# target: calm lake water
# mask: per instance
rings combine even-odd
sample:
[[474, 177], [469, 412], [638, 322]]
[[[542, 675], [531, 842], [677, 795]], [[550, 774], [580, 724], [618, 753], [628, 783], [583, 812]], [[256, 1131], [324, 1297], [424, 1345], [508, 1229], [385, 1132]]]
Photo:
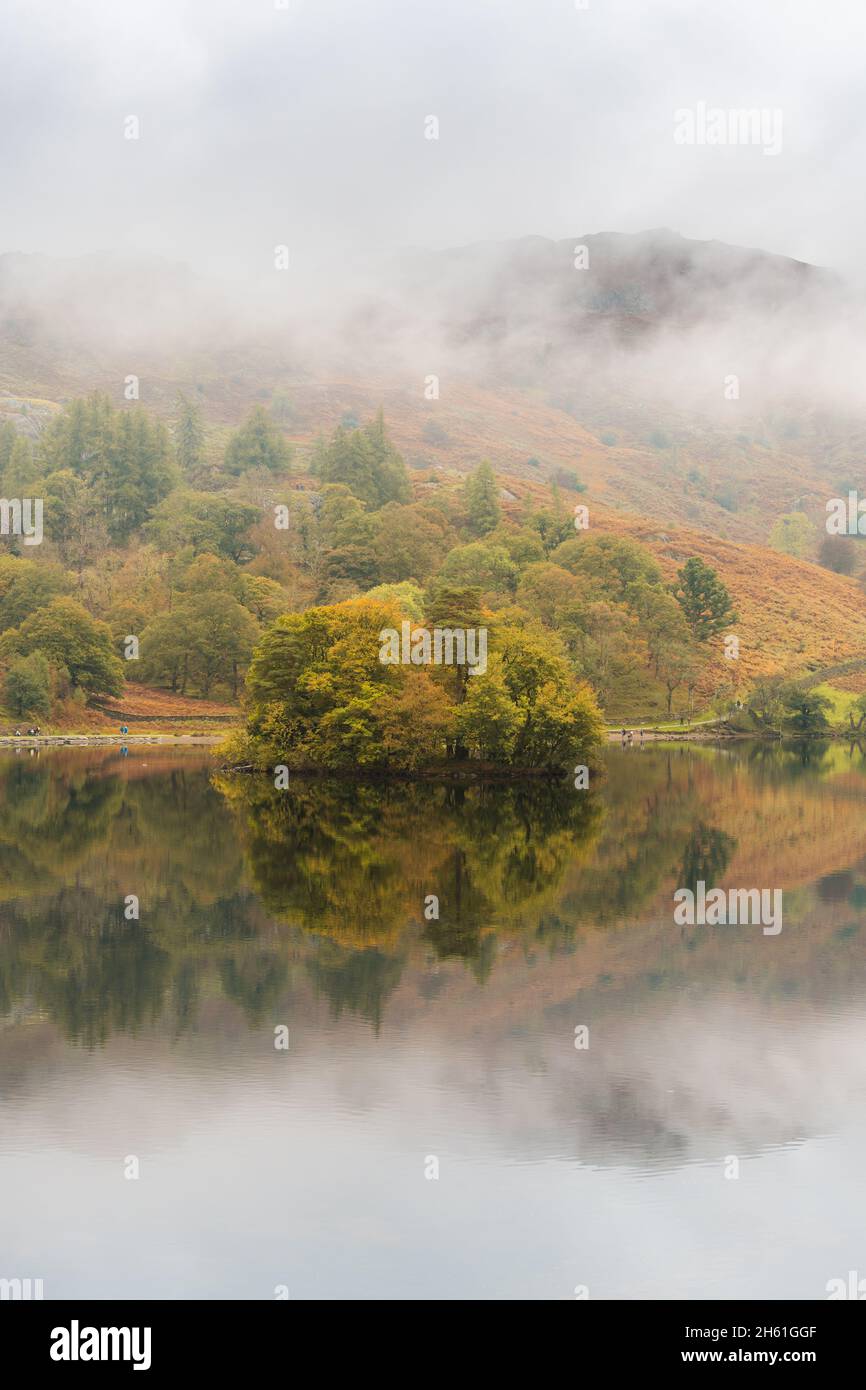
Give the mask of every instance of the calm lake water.
[[[864, 1195], [866, 1164], [866, 760], [857, 748], [611, 748], [595, 788], [367, 788], [220, 777], [206, 754], [149, 748], [3, 754], [0, 774], [0, 1277], [43, 1278], [45, 1297], [271, 1298], [282, 1284], [293, 1298], [570, 1298], [584, 1285], [592, 1298], [824, 1298], [827, 1280], [866, 1270]], [[699, 879], [723, 886], [782, 888], [785, 925], [775, 938], [755, 926], [675, 927], [672, 892]], [[139, 921], [124, 917], [128, 895], [140, 898]], [[428, 895], [439, 897], [439, 921], [424, 918]], [[274, 1047], [279, 1027], [288, 1027], [288, 1050]]]

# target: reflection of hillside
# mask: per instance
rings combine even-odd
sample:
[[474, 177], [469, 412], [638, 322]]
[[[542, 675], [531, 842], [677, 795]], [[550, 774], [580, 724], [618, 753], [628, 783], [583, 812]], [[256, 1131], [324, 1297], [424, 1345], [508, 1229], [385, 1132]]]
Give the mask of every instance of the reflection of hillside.
[[239, 855], [228, 821], [213, 814], [218, 801], [208, 781], [209, 761], [200, 756], [176, 758], [172, 766], [154, 775], [135, 760], [121, 759], [115, 751], [76, 749], [74, 753], [42, 755], [39, 760], [4, 759], [0, 764], [0, 894], [2, 901], [72, 885], [84, 880], [108, 894], [137, 892], [143, 901], [171, 903], [172, 893], [185, 894], [201, 903], [215, 900], [236, 885]]
[[[721, 886], [772, 886], [793, 892], [832, 872], [846, 868], [866, 855], [866, 786], [862, 758], [844, 745], [800, 744], [789, 747], [749, 744], [726, 758], [694, 758], [680, 750], [670, 753], [672, 785], [686, 784], [701, 818], [736, 844], [718, 881]], [[679, 884], [670, 879], [670, 891]]]
[[[169, 1004], [181, 1029], [192, 1017], [204, 967], [223, 969], [225, 994], [240, 1001], [254, 1014], [267, 990], [263, 981], [277, 976], [282, 990], [286, 971], [270, 956], [265, 970], [250, 959], [255, 903], [239, 891], [240, 858], [228, 818], [218, 813], [219, 800], [209, 783], [209, 763], [202, 759], [177, 759], [158, 776], [148, 775], [142, 763], [120, 759], [115, 752], [80, 753], [0, 763], [0, 869], [4, 878], [0, 922], [0, 1009], [7, 1012], [22, 1000], [59, 1022], [69, 1037], [95, 1046], [116, 1030], [133, 1032], [158, 1018]], [[140, 920], [127, 921], [122, 910], [128, 893], [140, 897]]]

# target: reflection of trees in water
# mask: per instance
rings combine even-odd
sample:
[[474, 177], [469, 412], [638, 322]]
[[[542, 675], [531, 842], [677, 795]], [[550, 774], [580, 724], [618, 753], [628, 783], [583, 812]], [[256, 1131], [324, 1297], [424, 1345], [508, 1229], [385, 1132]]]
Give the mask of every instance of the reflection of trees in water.
[[791, 781], [806, 775], [811, 776], [832, 770], [834, 753], [842, 753], [843, 745], [817, 739], [754, 741], [748, 745], [748, 762], [752, 769], [759, 769], [779, 782]]
[[29, 892], [35, 884], [61, 882], [93, 852], [94, 847], [104, 841], [119, 811], [122, 800], [122, 787], [119, 778], [88, 779], [84, 771], [64, 778], [53, 776], [46, 762], [16, 760], [4, 765], [4, 774], [0, 779], [0, 879], [3, 899], [9, 899], [20, 887]]
[[[152, 776], [128, 777], [126, 767], [114, 771], [111, 757], [79, 755], [75, 762], [50, 758], [0, 763], [0, 866], [2, 889], [0, 912], [0, 1009], [7, 1011], [22, 1001], [45, 1011], [69, 1037], [90, 1047], [99, 1045], [114, 1031], [134, 1032], [157, 1019], [171, 1004], [178, 1034], [194, 1020], [203, 975], [220, 965], [227, 967], [225, 992], [255, 1017], [266, 985], [246, 958], [256, 934], [254, 898], [237, 890], [242, 862], [232, 826], [210, 784], [207, 767], [180, 767]], [[124, 915], [124, 898], [131, 892], [140, 897], [141, 919], [129, 922]]]
[[46, 1013], [70, 1039], [90, 1047], [100, 1046], [115, 1031], [134, 1033], [159, 1019], [168, 1007], [173, 1008], [176, 1037], [194, 1022], [203, 976], [215, 967], [220, 973], [225, 995], [240, 1004], [252, 1021], [262, 1016], [268, 1004], [285, 989], [286, 968], [276, 956], [254, 956], [247, 914], [253, 900], [244, 897], [210, 906], [191, 904], [182, 919], [156, 906], [145, 921], [126, 921], [119, 901], [108, 906], [103, 897], [85, 888], [68, 888], [48, 897], [40, 895], [20, 904], [6, 904], [0, 912], [0, 1013], [25, 999]]
[[241, 960], [231, 957], [222, 960], [218, 969], [225, 996], [240, 1005], [251, 1021], [258, 1022], [267, 1016], [284, 994], [288, 975], [288, 965], [284, 955], [261, 951]]
[[699, 822], [695, 827], [686, 845], [680, 873], [679, 886], [688, 888], [695, 893], [698, 881], [704, 882], [708, 890], [715, 886], [724, 873], [737, 844], [736, 840], [719, 829]]
[[399, 984], [403, 968], [403, 958], [385, 954], [374, 948], [355, 950], [342, 947], [330, 940], [322, 940], [307, 964], [307, 970], [316, 990], [329, 999], [333, 1017], [339, 1018], [346, 1009], [372, 1022], [377, 1030], [381, 1023], [386, 1000]]
[[458, 959], [465, 961], [471, 968], [476, 978], [481, 982], [490, 976], [496, 953], [496, 932], [490, 927], [486, 928], [478, 918], [473, 921], [459, 920], [455, 922], [429, 923], [424, 932], [424, 939], [439, 960]]
[[692, 765], [687, 750], [663, 749], [612, 757], [608, 775], [605, 832], [591, 860], [570, 877], [569, 889], [558, 907], [566, 920], [598, 927], [635, 917], [656, 894], [675, 868], [701, 809], [704, 789], [692, 784]]
[[[660, 749], [611, 760], [607, 782], [590, 794], [539, 782], [490, 786], [414, 784], [374, 786], [294, 779], [286, 792], [264, 777], [213, 777], [206, 766], [168, 765], [136, 778], [107, 758], [0, 765], [0, 1006], [7, 1011], [22, 1001], [51, 1015], [71, 1038], [96, 1046], [114, 1030], [136, 1031], [163, 1014], [177, 1034], [192, 1026], [203, 998], [219, 995], [237, 1005], [253, 1025], [272, 1018], [296, 979], [308, 980], [338, 1014], [351, 1009], [377, 1025], [407, 963], [422, 944], [430, 963], [460, 961], [482, 982], [492, 972], [503, 936], [551, 954], [576, 951], [580, 937], [635, 919], [666, 883], [711, 883], [723, 874], [737, 842], [713, 821], [718, 797], [729, 807], [724, 825], [736, 831], [731, 809], [743, 794], [761, 796], [768, 777], [796, 783], [802, 774], [799, 745], [794, 766], [786, 749], [769, 748], [752, 778], [753, 746], [714, 761], [710, 753]], [[858, 887], [836, 874], [818, 890], [825, 899], [854, 901]], [[122, 900], [130, 892], [141, 897], [141, 921], [125, 921]], [[425, 898], [439, 897], [439, 920], [424, 917]], [[427, 980], [431, 997], [449, 974]], [[798, 786], [791, 805], [798, 815], [803, 795]]]
[[29, 998], [63, 1028], [67, 1036], [90, 1047], [102, 1044], [113, 1031], [134, 1032], [160, 1014], [171, 973], [171, 957], [156, 944], [151, 934], [119, 919], [119, 912], [108, 913], [104, 901], [85, 890], [64, 890], [49, 899], [36, 898], [19, 911], [7, 906], [3, 911], [2, 945], [0, 949], [0, 1007], [5, 1011], [21, 998]]
[[[221, 778], [218, 783], [238, 813], [253, 882], [268, 910], [282, 920], [359, 948], [393, 948], [408, 925], [420, 922], [432, 949], [441, 956], [458, 955], [481, 964], [487, 952], [481, 937], [492, 927], [537, 921], [543, 909], [557, 899], [564, 873], [589, 852], [602, 824], [599, 800], [559, 785], [537, 784], [463, 787], [405, 784], [376, 787], [297, 781], [288, 792], [276, 791], [265, 778]], [[427, 922], [422, 913], [426, 896], [439, 897], [439, 919]]]

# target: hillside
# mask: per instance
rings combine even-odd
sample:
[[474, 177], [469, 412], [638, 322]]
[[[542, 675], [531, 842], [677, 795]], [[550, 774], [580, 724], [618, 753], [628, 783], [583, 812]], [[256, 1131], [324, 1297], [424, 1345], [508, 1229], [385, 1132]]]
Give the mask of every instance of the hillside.
[[[334, 293], [314, 329], [300, 304], [271, 302], [260, 286], [245, 303], [175, 264], [96, 256], [67, 261], [0, 255], [0, 416], [7, 497], [48, 486], [56, 528], [38, 553], [12, 547], [20, 559], [53, 567], [49, 595], [67, 594], [112, 628], [114, 643], [173, 612], [176, 592], [189, 618], [222, 591], [243, 653], [277, 613], [344, 601], [381, 583], [418, 581], [428, 594], [450, 552], [480, 540], [464, 513], [464, 482], [488, 459], [497, 475], [503, 520], [494, 540], [510, 543], [543, 512], [568, 518], [577, 501], [589, 509], [589, 534], [632, 541], [671, 586], [688, 559], [700, 559], [718, 575], [738, 616], [739, 660], [723, 662], [718, 641], [699, 650], [703, 670], [694, 688], [698, 706], [743, 693], [759, 675], [839, 677], [839, 690], [860, 691], [866, 620], [858, 540], [844, 541], [846, 575], [820, 564], [826, 498], [865, 484], [866, 421], [837, 370], [835, 394], [824, 388], [858, 326], [860, 307], [829, 272], [762, 252], [695, 241], [664, 231], [631, 236], [608, 233], [556, 242], [538, 238], [447, 251], [408, 253], [380, 271], [379, 288]], [[382, 408], [391, 447], [408, 466], [402, 525], [425, 528], [435, 513], [444, 516], [440, 553], [395, 558], [374, 514], [387, 496], [360, 501], [367, 520], [340, 515], [323, 522], [319, 463], [323, 442], [352, 432]], [[193, 698], [217, 720], [236, 704], [247, 657], [191, 681], [182, 641], [172, 657], [135, 671], [158, 703], [150, 712], [120, 697], [108, 718], [185, 718], [168, 704]], [[610, 717], [657, 717], [667, 701], [656, 671], [605, 699]], [[95, 390], [106, 393], [89, 452], [74, 443], [81, 398]], [[839, 330], [805, 397], [797, 390], [803, 353], [826, 341], [828, 324]], [[512, 602], [523, 570], [554, 550], [546, 540], [542, 557], [524, 555], [509, 583], [487, 583], [488, 607]], [[281, 543], [263, 521], [269, 507], [289, 502], [293, 532]], [[141, 422], [140, 463], [130, 465], [127, 415]], [[600, 629], [566, 636], [575, 649], [605, 643]], [[623, 610], [632, 645], [643, 637], [639, 617]], [[726, 399], [721, 387], [736, 363], [738, 394]], [[60, 728], [79, 717], [72, 705], [57, 712]], [[117, 435], [102, 458], [104, 420]], [[575, 269], [575, 246], [586, 247], [587, 267]], [[125, 399], [131, 365], [139, 398]], [[797, 544], [777, 537], [792, 520]], [[558, 585], [577, 592], [560, 565]]]

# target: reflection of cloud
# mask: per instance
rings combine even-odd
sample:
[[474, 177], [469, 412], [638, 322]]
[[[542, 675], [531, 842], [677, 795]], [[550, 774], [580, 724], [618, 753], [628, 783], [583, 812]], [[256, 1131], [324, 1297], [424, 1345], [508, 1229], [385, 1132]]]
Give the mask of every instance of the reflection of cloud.
[[[804, 1009], [801, 997], [768, 1009], [758, 994], [746, 993], [678, 999], [645, 987], [637, 999], [631, 991], [618, 1005], [608, 996], [596, 1017], [591, 995], [525, 1023], [527, 994], [515, 998], [515, 1027], [504, 1017], [478, 1037], [472, 1029], [453, 1030], [446, 1000], [409, 1013], [377, 1034], [355, 1019], [325, 1026], [325, 1005], [293, 998], [291, 1066], [281, 1069], [272, 1062], [269, 1028], [246, 1033], [222, 1007], [201, 1022], [195, 1040], [181, 1039], [171, 1051], [160, 1040], [114, 1041], [94, 1058], [56, 1051], [50, 1029], [28, 1043], [12, 1029], [6, 1034], [8, 1134], [62, 1134], [64, 1142], [89, 1153], [108, 1152], [123, 1126], [131, 1126], [149, 1148], [205, 1141], [209, 1127], [251, 1087], [276, 1123], [284, 1107], [309, 1115], [348, 1113], [370, 1117], [393, 1142], [422, 1121], [467, 1135], [469, 1147], [516, 1162], [538, 1161], [551, 1155], [589, 1165], [675, 1168], [685, 1163], [714, 1163], [730, 1152], [742, 1158], [847, 1128], [853, 1102], [866, 1094], [866, 1023], [857, 1007], [828, 1013]], [[574, 1049], [571, 1014], [590, 1024], [590, 1049]], [[142, 1110], [141, 1097], [160, 1090], [167, 1103]]]

